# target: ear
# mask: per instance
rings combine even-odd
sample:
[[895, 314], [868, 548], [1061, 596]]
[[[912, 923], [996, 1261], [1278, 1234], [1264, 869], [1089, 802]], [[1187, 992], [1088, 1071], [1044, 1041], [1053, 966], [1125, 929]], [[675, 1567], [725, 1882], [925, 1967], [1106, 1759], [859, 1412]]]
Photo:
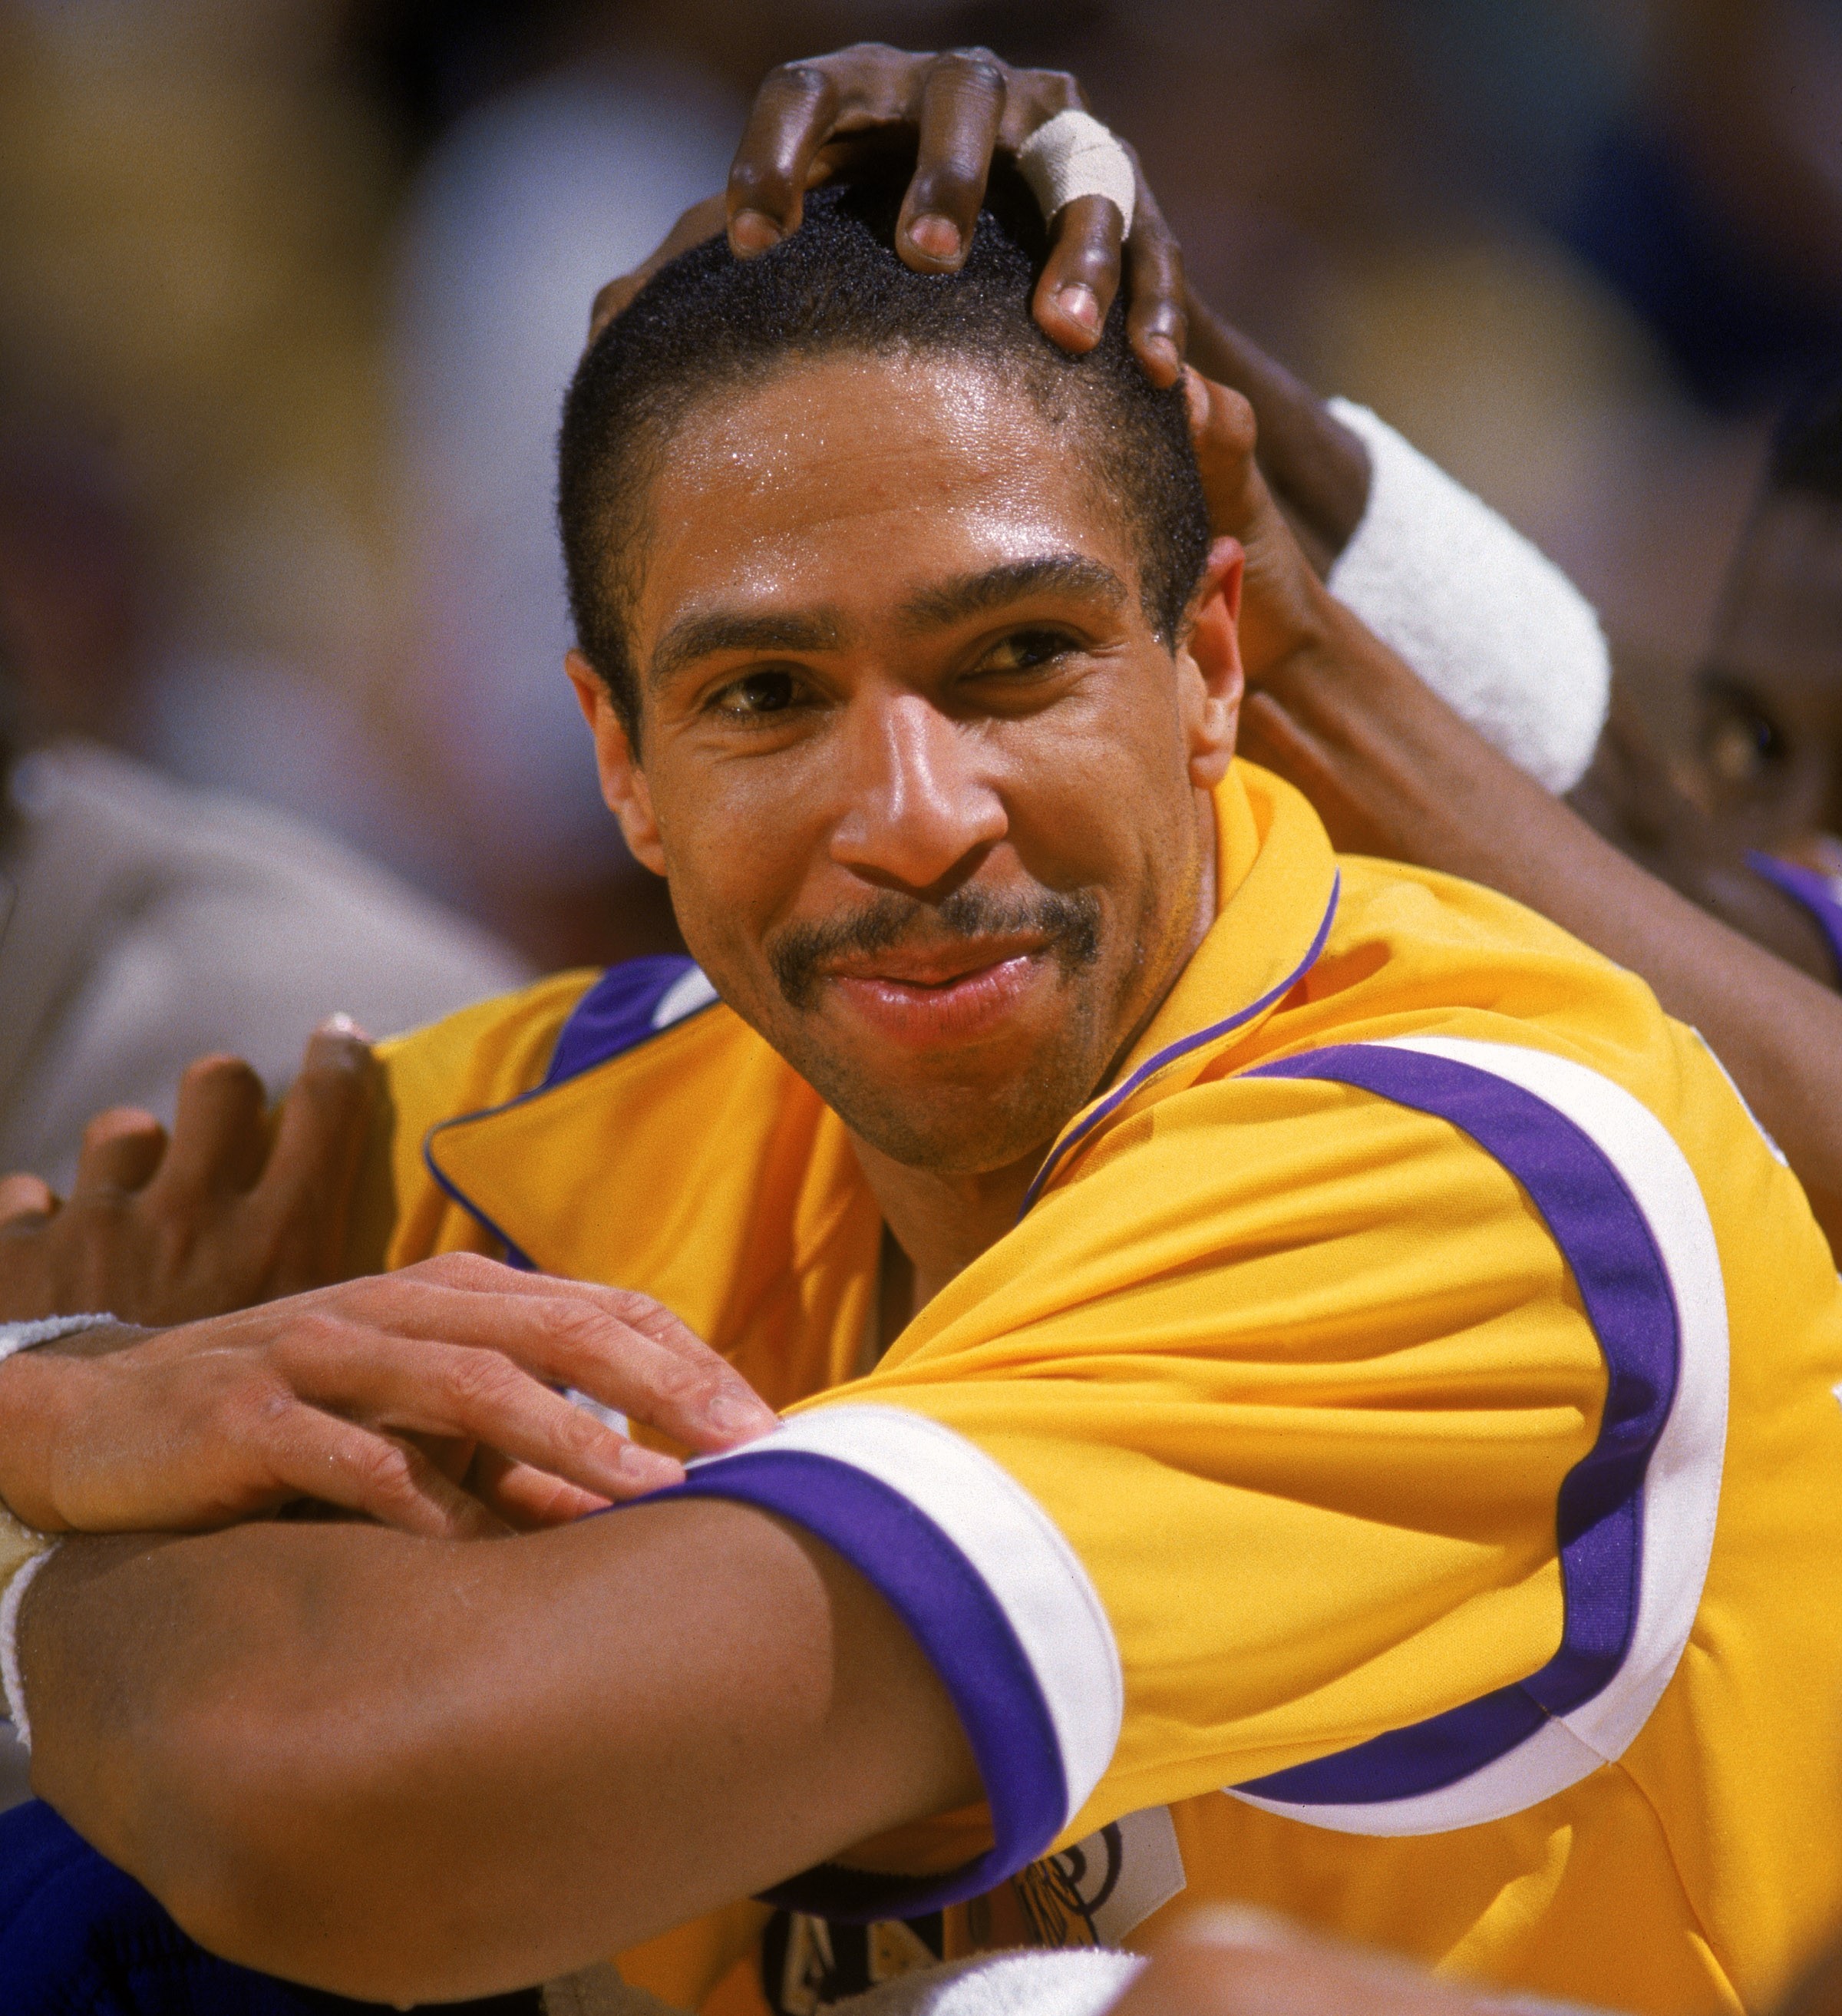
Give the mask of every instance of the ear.
[[572, 650], [566, 655], [566, 669], [594, 740], [603, 797], [618, 822], [630, 851], [642, 866], [663, 877], [666, 871], [664, 854], [649, 787], [626, 729], [604, 682], [580, 652]]
[[1244, 680], [1238, 635], [1238, 618], [1244, 560], [1243, 546], [1231, 537], [1214, 541], [1192, 610], [1189, 628], [1177, 653], [1190, 779], [1198, 790], [1211, 790], [1224, 778], [1234, 754]]

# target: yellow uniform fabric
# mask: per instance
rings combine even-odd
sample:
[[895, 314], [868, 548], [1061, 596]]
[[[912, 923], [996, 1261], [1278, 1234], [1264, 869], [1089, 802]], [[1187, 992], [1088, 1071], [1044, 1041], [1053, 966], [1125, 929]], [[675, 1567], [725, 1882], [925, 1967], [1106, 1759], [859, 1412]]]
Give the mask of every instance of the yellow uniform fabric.
[[[1243, 1899], [1492, 1982], [1642, 2011], [1761, 2007], [1842, 1909], [1842, 1296], [1803, 1195], [1696, 1035], [1664, 1017], [1645, 986], [1506, 898], [1435, 873], [1333, 855], [1316, 815], [1283, 783], [1240, 763], [1218, 794], [1218, 920], [1115, 1085], [1066, 1130], [1019, 1225], [930, 1305], [868, 1377], [852, 1376], [877, 1265], [880, 1219], [836, 1116], [683, 963], [561, 978], [384, 1046], [390, 1097], [355, 1251], [393, 1266], [465, 1247], [653, 1294], [727, 1355], [790, 1420], [768, 1443], [695, 1469], [693, 1487], [802, 1517], [884, 1587], [954, 1692], [984, 1769], [991, 1809], [865, 1847], [851, 1871], [815, 1872], [782, 1899], [808, 1910], [900, 1917], [945, 1904], [958, 1935], [1146, 1939], [1175, 1903]], [[704, 1943], [676, 1935], [670, 1975], [630, 1972], [683, 2000], [712, 1984], [761, 1921], [748, 1910]], [[1130, 1921], [1092, 1886], [1101, 1856], [1147, 1908]]]

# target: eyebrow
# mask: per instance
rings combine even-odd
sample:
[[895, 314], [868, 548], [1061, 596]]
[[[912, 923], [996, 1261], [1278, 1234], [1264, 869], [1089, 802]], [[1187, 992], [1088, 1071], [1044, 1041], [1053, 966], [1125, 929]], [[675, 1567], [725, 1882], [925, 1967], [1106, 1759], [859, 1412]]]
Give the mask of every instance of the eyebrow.
[[667, 630], [652, 655], [647, 682], [656, 689], [682, 667], [704, 657], [729, 651], [818, 651], [839, 649], [846, 634], [846, 625], [835, 610], [752, 614], [738, 611], [718, 610], [685, 617]]
[[1045, 592], [1073, 593], [1118, 608], [1128, 600], [1128, 588], [1115, 572], [1099, 561], [1077, 553], [1059, 553], [1010, 563], [925, 589], [906, 601], [900, 611], [904, 621], [912, 628], [940, 628], [977, 615], [989, 613], [1030, 596]]

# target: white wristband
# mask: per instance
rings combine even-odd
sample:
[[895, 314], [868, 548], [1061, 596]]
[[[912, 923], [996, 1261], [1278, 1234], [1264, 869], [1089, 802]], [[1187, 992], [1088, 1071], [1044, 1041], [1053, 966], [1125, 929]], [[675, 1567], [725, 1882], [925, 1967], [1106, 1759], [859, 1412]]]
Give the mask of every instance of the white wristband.
[[30, 1730], [16, 1643], [20, 1609], [32, 1581], [51, 1557], [59, 1542], [27, 1528], [0, 1507], [0, 1689], [3, 1689], [5, 1709], [21, 1747], [30, 1748]]
[[1369, 501], [1361, 524], [1328, 576], [1329, 588], [1484, 738], [1551, 791], [1563, 793], [1578, 781], [1589, 764], [1606, 717], [1610, 686], [1610, 654], [1595, 611], [1565, 574], [1503, 520], [1368, 409], [1340, 398], [1329, 401], [1330, 412], [1363, 440], [1372, 465]]
[[1113, 203], [1123, 219], [1122, 237], [1130, 235], [1135, 206], [1136, 178], [1131, 157], [1107, 127], [1085, 112], [1069, 109], [1055, 116], [1031, 136], [1017, 152], [1016, 165], [1049, 223], [1068, 203], [1086, 196], [1101, 196]]
[[92, 1312], [33, 1320], [0, 1323], [0, 1362], [19, 1352], [60, 1340], [66, 1337], [116, 1323], [120, 1319], [108, 1313]]

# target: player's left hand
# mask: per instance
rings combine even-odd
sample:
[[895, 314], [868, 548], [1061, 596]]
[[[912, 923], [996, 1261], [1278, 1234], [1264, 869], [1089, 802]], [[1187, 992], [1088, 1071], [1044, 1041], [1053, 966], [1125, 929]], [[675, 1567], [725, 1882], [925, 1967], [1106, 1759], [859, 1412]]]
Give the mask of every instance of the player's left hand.
[[[1013, 67], [981, 47], [919, 53], [865, 42], [782, 67], [769, 74], [757, 93], [722, 197], [689, 211], [648, 265], [604, 288], [596, 301], [591, 334], [597, 333], [667, 258], [726, 228], [732, 251], [743, 258], [768, 249], [798, 228], [805, 192], [885, 149], [906, 148], [917, 157], [897, 227], [898, 255], [916, 272], [951, 273], [964, 264], [995, 153], [1016, 151], [1041, 127], [1063, 111], [1085, 108], [1080, 84], [1067, 73]], [[1131, 346], [1153, 382], [1161, 387], [1175, 382], [1185, 352], [1186, 325], [1181, 253], [1133, 156], [1137, 186], [1129, 236], [1118, 208], [1103, 196], [1077, 197], [1049, 220], [1051, 248], [1031, 304], [1035, 321], [1060, 347], [1080, 355], [1094, 347], [1123, 280], [1129, 284], [1128, 329]]]

